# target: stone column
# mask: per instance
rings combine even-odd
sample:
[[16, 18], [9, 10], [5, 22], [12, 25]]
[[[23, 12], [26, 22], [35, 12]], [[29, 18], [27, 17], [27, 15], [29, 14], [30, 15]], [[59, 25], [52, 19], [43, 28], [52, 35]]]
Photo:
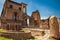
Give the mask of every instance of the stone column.
[[27, 7], [25, 7], [25, 12], [27, 15]]
[[59, 38], [59, 26], [58, 22], [57, 17], [53, 16], [51, 16], [49, 20], [50, 26], [50, 36], [54, 37], [55, 38]]

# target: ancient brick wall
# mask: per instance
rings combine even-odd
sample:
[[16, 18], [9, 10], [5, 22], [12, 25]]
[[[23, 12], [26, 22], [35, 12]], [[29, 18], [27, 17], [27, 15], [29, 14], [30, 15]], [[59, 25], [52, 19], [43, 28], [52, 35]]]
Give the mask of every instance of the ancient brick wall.
[[47, 19], [42, 19], [41, 22], [40, 28], [45, 29], [49, 29], [49, 20]]
[[[4, 7], [4, 9], [3, 14], [4, 12], [3, 18], [8, 19], [13, 19], [14, 13], [17, 13], [17, 17], [18, 16], [20, 15], [21, 17], [21, 10], [19, 10], [20, 5], [18, 5], [9, 1], [6, 1]], [[12, 6], [11, 8], [9, 7]], [[16, 18], [18, 19], [19, 17]]]
[[34, 19], [30, 18], [29, 21], [29, 27], [32, 27], [30, 28], [35, 27], [34, 23]]
[[59, 28], [59, 33], [60, 31], [60, 18], [58, 18]]
[[60, 18], [58, 19], [59, 25], [59, 39], [60, 37]]
[[[7, 27], [5, 26], [10, 25], [8, 27], [10, 27], [11, 30], [11, 26], [12, 28], [14, 27], [14, 29], [16, 29], [16, 25], [17, 25], [17, 28], [19, 26], [19, 28], [24, 26], [23, 25], [25, 26], [24, 24], [26, 24], [26, 22], [24, 22], [25, 19], [23, 17], [25, 17], [26, 15], [25, 13], [26, 13], [26, 4], [23, 3], [17, 3], [9, 0], [6, 0], [2, 11], [2, 14], [1, 13], [2, 21], [1, 22], [2, 24], [1, 24], [2, 26], [1, 26], [3, 29], [7, 29]], [[23, 11], [25, 11], [25, 13]], [[12, 27], [13, 24], [13, 27]], [[4, 21], [2, 22], [2, 21]], [[23, 23], [25, 23], [23, 24]], [[22, 4], [23, 4], [23, 5]], [[23, 22], [22, 22], [23, 21]]]
[[59, 39], [60, 37], [60, 31], [59, 33]]
[[0, 18], [0, 29], [1, 27], [1, 16]]
[[31, 37], [31, 33], [29, 32], [26, 33], [22, 32], [4, 32], [3, 34], [2, 32], [0, 36], [8, 38], [11, 38], [15, 40], [26, 40]]
[[33, 12], [32, 13], [31, 18], [32, 16], [37, 23], [39, 25], [36, 27], [40, 27], [40, 20], [41, 20], [39, 11], [37, 10]]
[[[26, 13], [26, 4], [22, 3], [17, 3], [13, 1], [7, 0], [6, 1], [3, 8], [2, 15], [1, 14], [2, 18], [9, 19], [14, 19], [14, 14], [16, 17], [17, 20], [22, 20], [23, 18], [23, 13], [27, 14]], [[24, 13], [24, 11], [25, 11], [25, 12]], [[15, 15], [15, 14], [16, 14], [17, 15]]]

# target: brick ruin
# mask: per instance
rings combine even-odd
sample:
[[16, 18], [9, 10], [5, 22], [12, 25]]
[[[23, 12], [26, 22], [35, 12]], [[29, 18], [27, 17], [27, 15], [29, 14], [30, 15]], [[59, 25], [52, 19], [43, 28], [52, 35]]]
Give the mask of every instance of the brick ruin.
[[[33, 14], [30, 16], [27, 14], [27, 4], [23, 3], [17, 3], [13, 1], [9, 0], [6, 0], [3, 7], [2, 13], [0, 18], [1, 20], [1, 28], [5, 29], [14, 30], [25, 27], [29, 27], [38, 28], [45, 28], [43, 29], [47, 28], [48, 30], [49, 26], [48, 23], [49, 25], [48, 20], [48, 19], [41, 20], [40, 14], [38, 10], [37, 10], [31, 13]], [[43, 22], [44, 22], [44, 23], [43, 24]]]
[[59, 38], [59, 24], [57, 20], [57, 17], [53, 16], [51, 16], [49, 21], [50, 23], [50, 32], [51, 36], [56, 37], [54, 38]]
[[[38, 10], [35, 11], [34, 12], [32, 12], [32, 15], [30, 16], [27, 14], [27, 4], [24, 3], [18, 3], [11, 0], [6, 0], [3, 7], [2, 13], [0, 18], [0, 28], [2, 28], [2, 29], [6, 29], [6, 30], [20, 30], [21, 28], [41, 28], [41, 29], [50, 29], [53, 35], [54, 34], [53, 32], [55, 27], [53, 27], [53, 30], [50, 21], [52, 22], [51, 20], [54, 20], [54, 18], [53, 19], [50, 19], [50, 17], [46, 19], [41, 19], [40, 14]], [[54, 24], [56, 27], [57, 28], [55, 31], [57, 32], [55, 35], [58, 35], [59, 29], [58, 27], [60, 27], [60, 19], [58, 18], [58, 20], [59, 22], [56, 23], [57, 25]], [[55, 18], [56, 21], [57, 21], [57, 19]], [[59, 26], [57, 27], [57, 26]], [[57, 23], [58, 23], [58, 24]]]

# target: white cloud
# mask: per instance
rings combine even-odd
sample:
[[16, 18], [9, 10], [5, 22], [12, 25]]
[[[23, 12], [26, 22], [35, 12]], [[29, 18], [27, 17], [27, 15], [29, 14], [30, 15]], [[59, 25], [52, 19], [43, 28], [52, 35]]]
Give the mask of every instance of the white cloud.
[[41, 17], [41, 19], [48, 19], [48, 17]]

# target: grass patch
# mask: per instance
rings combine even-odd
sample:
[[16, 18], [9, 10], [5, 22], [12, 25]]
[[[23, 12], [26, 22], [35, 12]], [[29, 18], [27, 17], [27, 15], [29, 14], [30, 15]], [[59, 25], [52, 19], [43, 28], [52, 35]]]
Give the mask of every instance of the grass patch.
[[7, 38], [3, 37], [0, 37], [0, 40], [14, 40], [12, 39]]
[[1, 29], [0, 28], [0, 32], [7, 32], [7, 30]]
[[22, 29], [22, 31], [26, 33], [27, 32], [31, 32], [27, 29]]

